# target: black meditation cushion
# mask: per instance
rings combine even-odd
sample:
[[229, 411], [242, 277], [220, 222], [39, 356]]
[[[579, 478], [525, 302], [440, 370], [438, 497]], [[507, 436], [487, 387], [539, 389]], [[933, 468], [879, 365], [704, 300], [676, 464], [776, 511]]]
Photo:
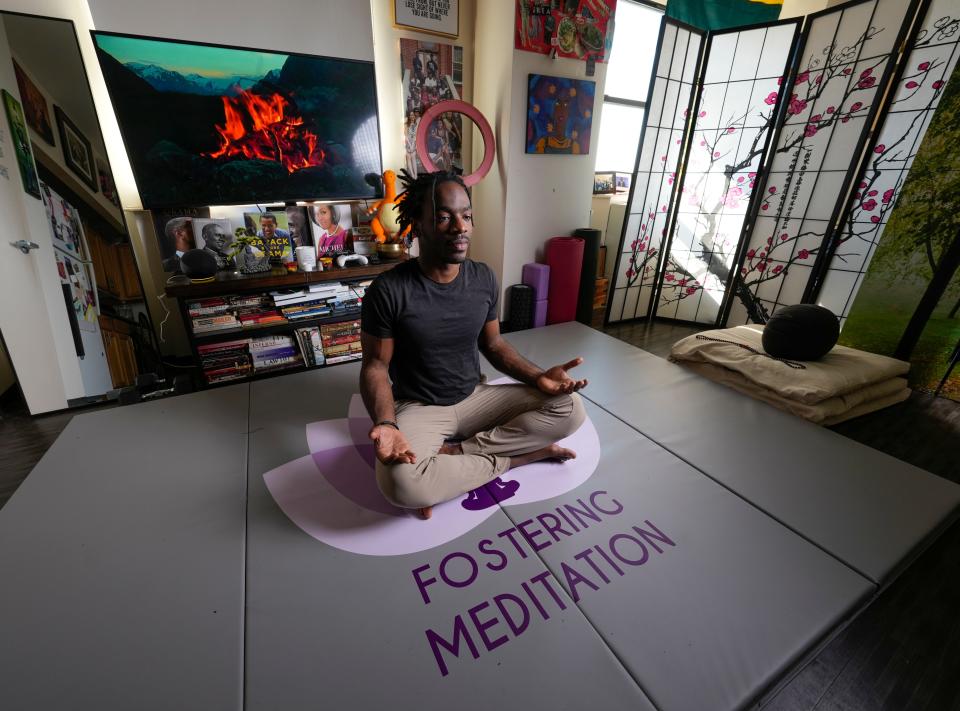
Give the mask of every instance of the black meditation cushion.
[[770, 356], [795, 360], [817, 360], [830, 351], [838, 340], [840, 330], [838, 318], [828, 309], [814, 304], [802, 304], [783, 307], [777, 311], [766, 324], [762, 337], [763, 348]]
[[218, 267], [216, 257], [209, 251], [202, 249], [192, 249], [187, 251], [182, 255], [180, 260], [181, 268], [184, 274], [192, 279], [204, 279], [212, 277], [216, 274]]

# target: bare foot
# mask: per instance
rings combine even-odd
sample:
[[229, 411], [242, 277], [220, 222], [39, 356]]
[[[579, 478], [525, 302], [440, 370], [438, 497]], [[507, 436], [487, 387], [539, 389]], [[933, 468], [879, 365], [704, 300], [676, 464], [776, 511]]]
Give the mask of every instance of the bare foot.
[[523, 455], [510, 457], [510, 469], [537, 461], [550, 460], [556, 460], [562, 462], [576, 457], [576, 453], [573, 450], [565, 448], [555, 443]]
[[438, 454], [451, 455], [462, 455], [463, 451], [460, 443], [444, 443], [438, 451]]
[[418, 508], [417, 511], [423, 520], [428, 520], [432, 517], [432, 507], [428, 507]]

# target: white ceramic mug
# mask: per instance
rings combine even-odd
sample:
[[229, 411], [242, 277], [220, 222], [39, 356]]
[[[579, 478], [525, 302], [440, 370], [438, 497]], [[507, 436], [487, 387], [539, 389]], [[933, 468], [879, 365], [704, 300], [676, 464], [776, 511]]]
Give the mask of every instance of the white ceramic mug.
[[315, 248], [311, 246], [301, 246], [296, 248], [296, 259], [300, 269], [303, 271], [315, 271], [317, 268], [317, 262]]

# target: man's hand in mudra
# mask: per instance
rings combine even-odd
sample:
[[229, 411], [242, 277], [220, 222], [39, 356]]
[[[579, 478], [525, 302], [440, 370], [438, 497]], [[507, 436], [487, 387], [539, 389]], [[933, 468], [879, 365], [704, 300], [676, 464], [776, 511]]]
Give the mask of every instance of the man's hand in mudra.
[[578, 357], [562, 365], [556, 365], [544, 371], [536, 380], [536, 386], [540, 391], [549, 395], [566, 394], [575, 392], [585, 387], [588, 383], [586, 379], [574, 380], [566, 372], [582, 363], [583, 359]]
[[376, 425], [370, 431], [368, 436], [375, 444], [376, 455], [379, 461], [385, 464], [402, 463], [415, 464], [416, 456], [402, 432], [389, 425]]

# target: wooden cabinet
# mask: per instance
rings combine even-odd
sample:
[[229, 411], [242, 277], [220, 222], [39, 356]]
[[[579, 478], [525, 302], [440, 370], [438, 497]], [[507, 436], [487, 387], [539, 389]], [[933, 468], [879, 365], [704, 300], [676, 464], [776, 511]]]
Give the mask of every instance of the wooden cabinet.
[[112, 317], [100, 315], [99, 321], [107, 362], [114, 388], [118, 388], [134, 384], [138, 369], [133, 341], [128, 324]]
[[108, 241], [93, 227], [85, 223], [84, 230], [99, 290], [122, 301], [142, 300], [143, 296], [140, 287], [137, 269], [131, 245], [127, 242], [121, 243], [113, 243]]

